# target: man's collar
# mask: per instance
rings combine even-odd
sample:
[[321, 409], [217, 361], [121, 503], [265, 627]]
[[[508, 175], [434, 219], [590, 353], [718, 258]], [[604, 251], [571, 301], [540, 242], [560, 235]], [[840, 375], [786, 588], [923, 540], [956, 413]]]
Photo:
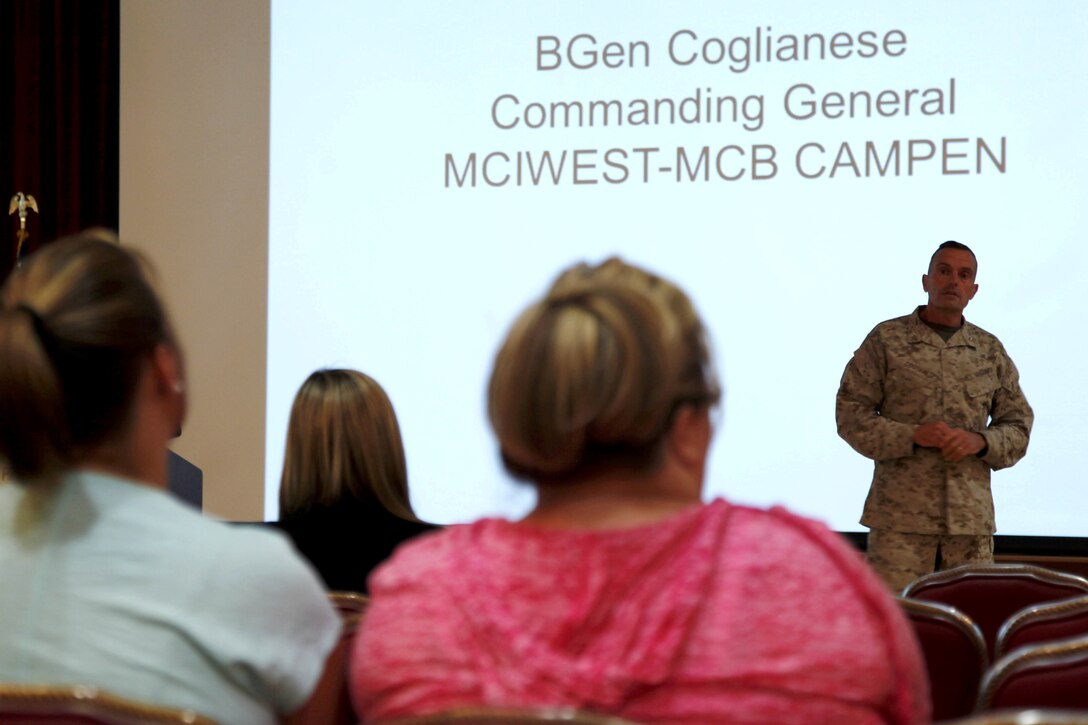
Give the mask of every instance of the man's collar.
[[972, 327], [961, 314], [961, 324], [956, 334], [945, 343], [937, 332], [930, 327], [922, 317], [922, 312], [926, 305], [919, 305], [912, 314], [912, 323], [910, 333], [911, 342], [927, 342], [935, 345], [935, 340], [939, 340], [942, 346], [946, 344], [976, 346]]

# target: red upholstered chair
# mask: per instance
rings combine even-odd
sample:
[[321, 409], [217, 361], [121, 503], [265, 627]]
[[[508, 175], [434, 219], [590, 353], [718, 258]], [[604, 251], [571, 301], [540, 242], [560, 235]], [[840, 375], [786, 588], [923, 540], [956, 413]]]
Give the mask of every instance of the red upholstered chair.
[[999, 629], [995, 645], [995, 656], [999, 657], [1022, 645], [1040, 643], [1048, 641], [1088, 635], [1088, 595], [1026, 607], [1011, 615]]
[[989, 651], [992, 655], [998, 630], [1007, 618], [1019, 610], [1031, 605], [1088, 594], [1088, 579], [1071, 574], [1049, 570], [1038, 566], [1015, 564], [969, 564], [922, 576], [907, 586], [903, 592], [903, 597], [939, 602], [953, 606], [971, 618], [981, 630]]
[[979, 628], [965, 615], [953, 607], [940, 603], [900, 598], [899, 602], [910, 620], [920, 644], [931, 686], [932, 716], [935, 721], [964, 716], [972, 712], [977, 698], [980, 682], [988, 664], [987, 649]]
[[1088, 636], [1019, 647], [994, 663], [983, 678], [976, 710], [1011, 708], [1060, 708], [1088, 710]]
[[1036, 709], [1017, 710], [1011, 709], [1003, 709], [978, 713], [962, 718], [940, 722], [939, 725], [1088, 725], [1088, 711], [1070, 710]]
[[0, 684], [0, 722], [4, 725], [215, 725], [214, 722], [191, 711], [159, 707], [122, 698], [106, 693], [93, 687], [9, 684]]
[[374, 725], [555, 725], [559, 723], [566, 725], [639, 725], [628, 720], [615, 717], [568, 709], [529, 709], [472, 707], [457, 709], [435, 714], [377, 721]]

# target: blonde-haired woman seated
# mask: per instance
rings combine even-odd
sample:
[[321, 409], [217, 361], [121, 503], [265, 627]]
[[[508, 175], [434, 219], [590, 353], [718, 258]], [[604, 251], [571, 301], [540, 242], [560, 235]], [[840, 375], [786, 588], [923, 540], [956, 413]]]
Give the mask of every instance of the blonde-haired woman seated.
[[539, 504], [523, 521], [484, 520], [405, 545], [371, 577], [372, 602], [354, 653], [352, 683], [357, 710], [367, 719], [433, 712], [465, 705], [583, 708], [649, 723], [919, 723], [928, 720], [927, 690], [918, 649], [903, 614], [857, 554], [825, 527], [780, 509], [760, 510], [717, 500], [701, 503], [704, 468], [711, 439], [711, 410], [720, 399], [702, 325], [686, 295], [668, 281], [614, 258], [596, 266], [577, 265], [563, 273], [544, 297], [519, 316], [495, 360], [489, 388], [489, 413], [507, 470], [535, 484]]
[[181, 353], [165, 311], [140, 258], [103, 233], [90, 233], [47, 245], [26, 260], [3, 287], [0, 317], [0, 453], [17, 482], [0, 486], [0, 682], [91, 685], [141, 702], [194, 710], [225, 725], [307, 722], [327, 704], [316, 692], [339, 675], [325, 663], [339, 638], [340, 623], [316, 577], [283, 537], [269, 531], [234, 527], [207, 518], [167, 494], [167, 442], [179, 430], [187, 404]]
[[367, 592], [366, 577], [404, 541], [434, 528], [416, 518], [409, 499], [405, 457], [399, 427], [392, 404], [382, 387], [369, 376], [354, 370], [317, 370], [303, 383], [295, 398], [290, 415], [280, 491], [281, 520], [275, 523], [292, 538], [299, 551], [314, 565], [330, 590]]

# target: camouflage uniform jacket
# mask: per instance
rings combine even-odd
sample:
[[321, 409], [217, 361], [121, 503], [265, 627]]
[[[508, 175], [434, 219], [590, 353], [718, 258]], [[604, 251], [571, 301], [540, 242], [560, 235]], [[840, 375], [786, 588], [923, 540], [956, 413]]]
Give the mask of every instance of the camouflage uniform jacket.
[[[871, 331], [846, 367], [837, 396], [836, 415], [839, 434], [859, 453], [876, 461], [874, 475], [860, 522], [869, 528], [928, 534], [992, 534], [995, 530], [993, 501], [990, 486], [990, 471], [1012, 466], [1026, 454], [1034, 414], [1021, 390], [1016, 367], [995, 335], [967, 322], [946, 342], [919, 318], [920, 306], [913, 314], [883, 322]], [[938, 450], [914, 446], [913, 435], [916, 425], [937, 421], [982, 434], [988, 444], [983, 456], [970, 456], [954, 464], [943, 460]]]

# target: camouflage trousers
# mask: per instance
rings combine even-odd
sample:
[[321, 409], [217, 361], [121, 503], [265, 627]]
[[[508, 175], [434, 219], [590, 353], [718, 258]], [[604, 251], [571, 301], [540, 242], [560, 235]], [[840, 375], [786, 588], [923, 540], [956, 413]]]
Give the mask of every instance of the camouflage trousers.
[[922, 575], [940, 569], [946, 569], [967, 563], [993, 563], [993, 538], [989, 535], [951, 535], [906, 533], [879, 529], [869, 531], [867, 547], [867, 561], [885, 582], [895, 595], [899, 595], [907, 584]]

